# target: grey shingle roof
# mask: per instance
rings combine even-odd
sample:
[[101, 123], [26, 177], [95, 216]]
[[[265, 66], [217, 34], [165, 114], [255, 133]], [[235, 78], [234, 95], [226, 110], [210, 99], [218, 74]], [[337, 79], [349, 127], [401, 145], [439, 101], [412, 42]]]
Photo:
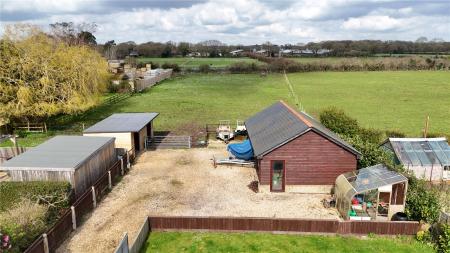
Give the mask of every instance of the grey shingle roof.
[[292, 108], [282, 101], [280, 101], [273, 105], [256, 114], [245, 122], [246, 127], [254, 152], [255, 156], [261, 156], [266, 154], [272, 150], [297, 137], [311, 130], [314, 131], [359, 157], [360, 153], [349, 144], [340, 138], [334, 133], [310, 116], [302, 112], [299, 112]]
[[150, 122], [160, 114], [158, 113], [116, 113], [88, 128], [84, 130], [84, 133], [102, 133], [125, 132], [138, 132]]
[[6, 162], [2, 163], [0, 167], [2, 170], [33, 169], [68, 171], [74, 171], [87, 159], [98, 150], [114, 141], [115, 138], [111, 137], [70, 136], [57, 136], [40, 145], [30, 149]]

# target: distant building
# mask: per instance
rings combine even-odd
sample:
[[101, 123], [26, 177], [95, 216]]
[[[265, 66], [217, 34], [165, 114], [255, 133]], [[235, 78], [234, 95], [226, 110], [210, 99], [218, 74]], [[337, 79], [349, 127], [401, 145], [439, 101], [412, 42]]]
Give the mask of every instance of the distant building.
[[241, 56], [244, 51], [245, 50], [239, 49], [238, 50], [234, 50], [229, 53], [233, 56]]

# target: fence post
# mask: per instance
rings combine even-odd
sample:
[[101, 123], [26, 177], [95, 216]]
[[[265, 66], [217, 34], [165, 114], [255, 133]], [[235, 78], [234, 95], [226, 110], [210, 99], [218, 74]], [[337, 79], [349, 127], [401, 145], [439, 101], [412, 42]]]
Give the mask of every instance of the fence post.
[[189, 140], [189, 150], [191, 147], [191, 136], [188, 136]]
[[92, 191], [92, 195], [93, 203], [94, 208], [96, 208], [97, 204], [96, 197], [95, 188], [96, 187], [92, 186], [92, 190], [90, 191]]
[[45, 233], [44, 232], [42, 236], [43, 236], [44, 251], [45, 253], [49, 253], [49, 248], [47, 234]]
[[77, 226], [76, 222], [76, 218], [75, 207], [73, 206], [71, 206], [72, 222], [72, 224], [73, 230], [76, 230]]
[[108, 171], [108, 187], [110, 191], [112, 188], [112, 184], [111, 171]]
[[131, 167], [131, 163], [129, 154], [128, 149], [126, 153], [127, 157], [127, 168], [130, 169]]
[[144, 147], [146, 151], [147, 149], [147, 144], [148, 138], [146, 135], [144, 139], [145, 140], [144, 143]]
[[120, 155], [118, 158], [120, 159], [121, 167], [121, 174], [123, 177], [124, 173], [124, 166], [123, 159]]

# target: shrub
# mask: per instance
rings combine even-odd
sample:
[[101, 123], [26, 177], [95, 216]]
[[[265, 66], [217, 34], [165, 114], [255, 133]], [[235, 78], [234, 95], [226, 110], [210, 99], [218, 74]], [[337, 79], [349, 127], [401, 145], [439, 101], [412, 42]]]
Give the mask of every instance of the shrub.
[[28, 134], [25, 130], [18, 130], [16, 131], [15, 132], [15, 136], [16, 134], [18, 138], [26, 138]]
[[69, 207], [71, 188], [70, 184], [66, 182], [8, 182], [10, 181], [0, 183], [0, 212], [8, 210], [16, 204], [20, 199], [26, 198], [45, 205], [49, 205], [49, 219], [53, 219], [57, 216], [59, 211]]
[[203, 64], [199, 66], [199, 71], [204, 73], [208, 73], [210, 70], [210, 66], [207, 64]]
[[437, 251], [440, 253], [450, 253], [450, 225], [446, 224], [441, 224], [439, 229], [440, 231], [437, 242]]
[[346, 115], [344, 111], [335, 107], [331, 107], [324, 110], [320, 113], [320, 122], [326, 127], [332, 131], [338, 134], [344, 135], [351, 136], [358, 134], [359, 130], [359, 126], [357, 120], [350, 117]]
[[405, 138], [406, 136], [406, 134], [400, 131], [396, 130], [387, 130], [386, 132], [385, 130], [385, 135], [389, 138]]
[[175, 63], [170, 63], [166, 62], [162, 64], [161, 67], [161, 68], [166, 69], [171, 69], [175, 72], [180, 72], [181, 69], [180, 69], [179, 65]]
[[256, 72], [260, 70], [259, 66], [255, 63], [254, 62], [250, 63], [240, 61], [232, 64], [228, 67], [228, 70], [232, 73], [251, 73]]
[[439, 194], [435, 189], [427, 187], [425, 180], [418, 179], [413, 176], [409, 176], [408, 196], [406, 200], [406, 204], [405, 211], [409, 219], [414, 220], [421, 221], [425, 221], [429, 223], [433, 223], [436, 222], [439, 216], [440, 209], [439, 198]]
[[369, 128], [359, 128], [358, 134], [362, 139], [375, 144], [378, 146], [380, 142], [382, 142], [384, 136], [383, 132], [375, 129]]
[[47, 208], [29, 199], [23, 198], [20, 202], [14, 205], [11, 209], [0, 214], [0, 231], [10, 236], [12, 247], [8, 252], [23, 252], [35, 238], [45, 231], [46, 227], [46, 216]]
[[375, 165], [380, 163], [387, 164], [391, 163], [392, 159], [391, 155], [379, 147], [379, 144], [371, 142], [367, 140], [362, 139], [359, 135], [355, 135], [351, 137], [347, 136], [343, 136], [344, 139], [356, 149], [361, 152], [362, 156], [360, 158], [357, 162], [358, 168], [363, 168]]

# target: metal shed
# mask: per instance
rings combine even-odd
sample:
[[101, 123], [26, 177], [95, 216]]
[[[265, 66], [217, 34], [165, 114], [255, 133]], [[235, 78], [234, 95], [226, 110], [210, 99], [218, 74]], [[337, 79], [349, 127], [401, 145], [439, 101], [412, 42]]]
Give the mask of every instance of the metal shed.
[[147, 137], [153, 138], [153, 120], [160, 114], [152, 112], [153, 113], [116, 113], [88, 128], [84, 130], [83, 135], [86, 136], [106, 136], [116, 138], [115, 143], [117, 148], [123, 148], [129, 151], [131, 150], [133, 154], [141, 150], [145, 150], [145, 144]]
[[97, 179], [108, 170], [117, 159], [114, 143], [114, 138], [108, 137], [61, 136], [57, 136], [36, 147], [32, 148], [4, 163], [0, 166], [0, 170], [7, 171], [10, 176], [12, 181], [66, 181], [70, 182], [77, 196], [82, 194], [87, 189], [94, 184]]
[[341, 215], [346, 219], [355, 220], [390, 220], [393, 215], [398, 212], [403, 212], [406, 199], [407, 185], [408, 181], [406, 177], [399, 173], [388, 169], [385, 165], [379, 164], [377, 165], [361, 169], [356, 171], [345, 173], [337, 177], [335, 187], [336, 206]]
[[393, 153], [397, 164], [401, 164], [408, 170], [412, 171], [416, 177], [431, 181], [450, 180], [450, 146], [445, 138], [390, 138], [381, 145], [384, 149]]

